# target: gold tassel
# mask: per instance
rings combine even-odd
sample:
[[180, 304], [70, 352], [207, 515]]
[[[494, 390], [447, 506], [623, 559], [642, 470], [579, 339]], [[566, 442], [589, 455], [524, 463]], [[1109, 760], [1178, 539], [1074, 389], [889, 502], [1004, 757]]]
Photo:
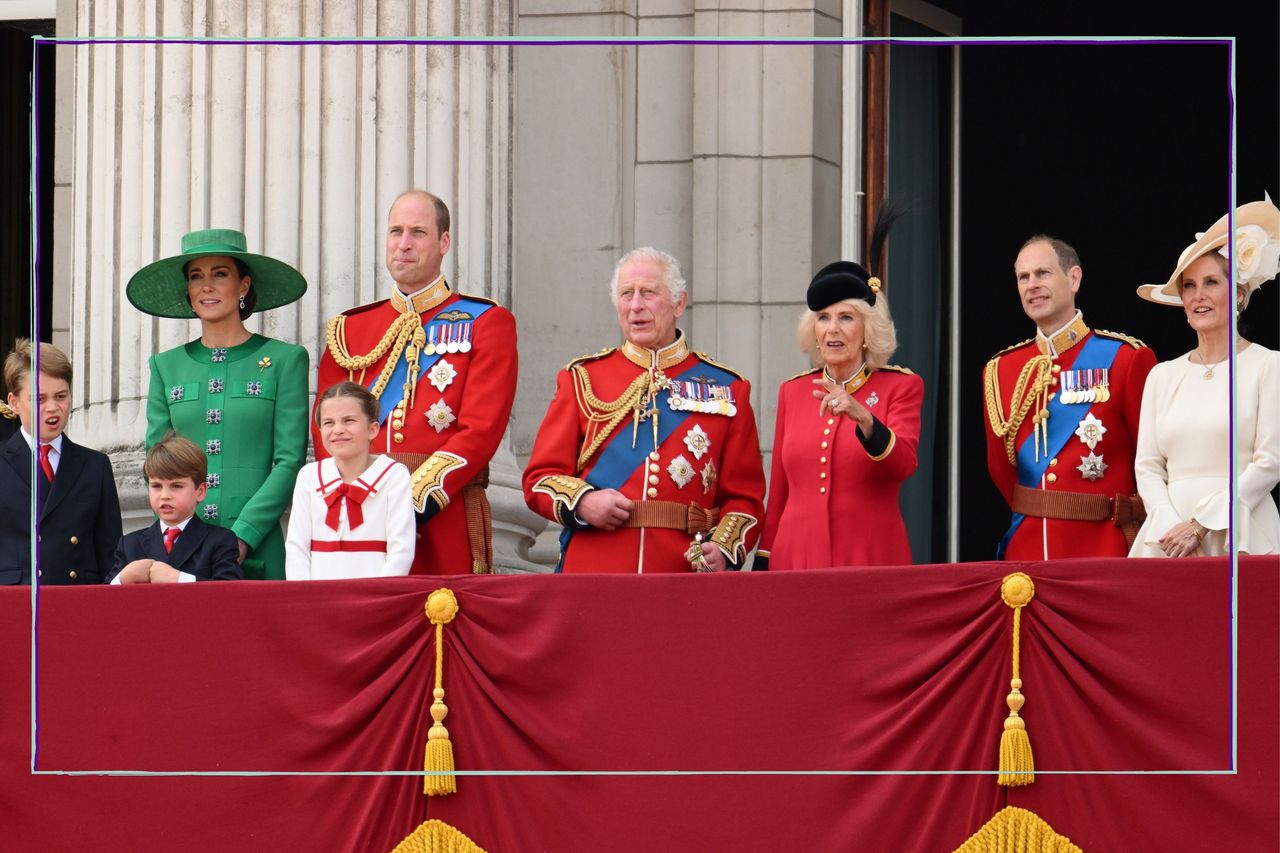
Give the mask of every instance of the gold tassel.
[[1069, 838], [1058, 833], [1046, 822], [1033, 812], [1018, 807], [1008, 806], [1001, 810], [960, 846], [953, 853], [1082, 853], [1081, 848], [1071, 842]]
[[1025, 722], [1019, 713], [1026, 699], [1021, 692], [1022, 682], [1020, 676], [1020, 617], [1022, 609], [1034, 598], [1034, 583], [1028, 575], [1018, 572], [1004, 577], [1001, 587], [1001, 596], [1004, 603], [1013, 609], [1012, 637], [1013, 641], [1011, 690], [1006, 699], [1010, 712], [1004, 723], [1004, 729], [1000, 738], [998, 784], [1009, 786], [1025, 786], [1034, 782], [1034, 759]]
[[452, 591], [441, 587], [430, 594], [425, 605], [426, 615], [435, 626], [435, 646], [436, 650], [434, 700], [430, 708], [433, 724], [429, 731], [425, 750], [424, 771], [424, 794], [431, 796], [451, 794], [457, 791], [453, 751], [447, 728], [442, 723], [449, 711], [444, 702], [443, 675], [443, 626], [454, 619], [459, 609], [456, 597]]

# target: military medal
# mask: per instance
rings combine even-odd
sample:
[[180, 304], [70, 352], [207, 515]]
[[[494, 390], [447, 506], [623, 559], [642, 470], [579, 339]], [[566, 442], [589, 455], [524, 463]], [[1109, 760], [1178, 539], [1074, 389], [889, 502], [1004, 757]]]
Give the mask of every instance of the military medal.
[[436, 354], [436, 339], [439, 326], [433, 324], [426, 326], [425, 331], [427, 339], [422, 352], [429, 356]]
[[715, 484], [717, 471], [713, 460], [709, 460], [705, 467], [702, 470], [701, 477], [704, 490], [704, 494], [709, 494]]
[[695, 424], [687, 433], [683, 440], [685, 445], [698, 461], [706, 453], [711, 445], [711, 441], [699, 424]]
[[1090, 412], [1079, 424], [1075, 431], [1075, 435], [1092, 451], [1103, 438], [1107, 430], [1103, 423]]
[[459, 342], [459, 352], [464, 353], [468, 353], [472, 347], [471, 339], [472, 331], [472, 323], [466, 323], [460, 325], [461, 339]]
[[432, 405], [425, 414], [429, 424], [439, 433], [452, 424], [457, 418], [442, 398]]
[[683, 455], [678, 455], [671, 462], [667, 468], [667, 471], [679, 488], [685, 487], [695, 477], [695, 472], [692, 466]]
[[432, 367], [428, 373], [428, 378], [431, 383], [438, 391], [443, 392], [448, 385], [456, 378], [457, 372], [453, 365], [445, 359], [439, 359]]
[[1108, 466], [1103, 460], [1103, 455], [1091, 453], [1087, 456], [1081, 456], [1081, 465], [1077, 466], [1083, 477], [1091, 481], [1095, 481], [1103, 477], [1104, 473]]

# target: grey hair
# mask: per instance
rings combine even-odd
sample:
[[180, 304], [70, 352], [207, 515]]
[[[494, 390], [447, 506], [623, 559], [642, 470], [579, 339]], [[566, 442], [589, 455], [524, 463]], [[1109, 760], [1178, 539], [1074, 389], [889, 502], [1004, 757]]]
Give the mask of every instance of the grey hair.
[[620, 258], [615, 266], [610, 283], [611, 300], [616, 304], [618, 299], [620, 271], [629, 263], [642, 260], [652, 262], [660, 266], [663, 271], [663, 282], [667, 287], [672, 305], [678, 304], [682, 295], [686, 293], [686, 281], [681, 273], [678, 261], [668, 253], [652, 247], [640, 247], [630, 251]]

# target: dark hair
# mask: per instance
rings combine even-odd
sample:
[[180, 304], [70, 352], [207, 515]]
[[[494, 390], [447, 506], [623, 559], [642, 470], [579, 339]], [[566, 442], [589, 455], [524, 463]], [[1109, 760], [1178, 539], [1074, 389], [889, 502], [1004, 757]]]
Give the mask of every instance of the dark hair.
[[314, 418], [317, 425], [320, 425], [320, 414], [323, 403], [329, 400], [337, 398], [352, 398], [359, 402], [362, 410], [372, 423], [380, 423], [380, 416], [377, 398], [364, 387], [356, 382], [344, 381], [331, 386], [322, 393], [317, 401]]
[[208, 461], [206, 455], [191, 440], [170, 431], [162, 440], [158, 442], [147, 452], [143, 467], [144, 476], [148, 479], [176, 480], [189, 477], [197, 487], [206, 482]]
[[[251, 268], [241, 258], [226, 256], [231, 258], [237, 270], [237, 274], [240, 279], [246, 278], [250, 279], [249, 287], [243, 297], [243, 307], [239, 309], [239, 316], [242, 321], [247, 319], [254, 311], [256, 304], [256, 292], [253, 286]], [[189, 261], [183, 265], [182, 271], [184, 282], [187, 280]]]
[[[4, 362], [3, 373], [6, 389], [10, 392], [16, 394], [29, 377], [33, 344], [31, 340], [26, 338], [20, 338], [15, 341], [14, 350], [8, 354]], [[39, 346], [39, 369], [42, 374], [66, 381], [70, 386], [72, 379], [72, 365], [67, 355], [60, 349], [50, 344], [41, 342]]]
[[1059, 264], [1063, 273], [1068, 273], [1072, 267], [1081, 266], [1079, 256], [1073, 247], [1061, 239], [1045, 234], [1037, 234], [1027, 239], [1020, 248], [1019, 254], [1029, 246], [1037, 242], [1044, 242], [1049, 243], [1056, 255]]

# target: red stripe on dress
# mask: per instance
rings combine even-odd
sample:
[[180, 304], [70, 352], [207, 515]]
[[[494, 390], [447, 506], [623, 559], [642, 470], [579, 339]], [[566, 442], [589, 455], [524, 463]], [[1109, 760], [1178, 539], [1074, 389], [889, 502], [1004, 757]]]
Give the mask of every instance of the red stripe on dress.
[[385, 540], [316, 540], [312, 539], [310, 545], [310, 550], [314, 552], [380, 552], [385, 553], [387, 549]]

